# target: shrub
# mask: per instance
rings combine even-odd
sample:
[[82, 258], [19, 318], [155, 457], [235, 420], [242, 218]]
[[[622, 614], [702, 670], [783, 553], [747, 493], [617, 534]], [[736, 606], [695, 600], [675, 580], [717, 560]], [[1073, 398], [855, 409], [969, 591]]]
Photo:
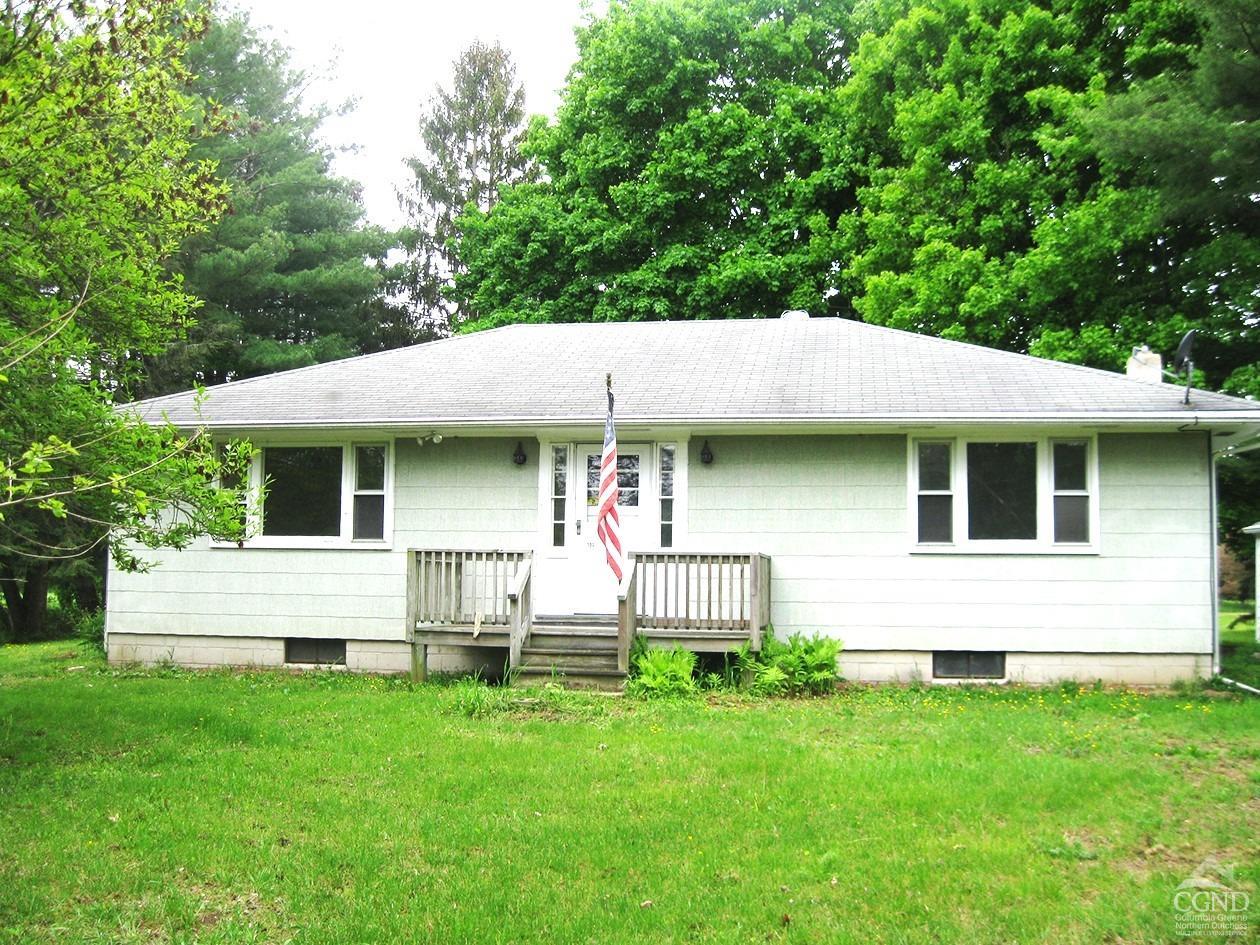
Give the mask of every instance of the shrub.
[[748, 689], [752, 694], [762, 696], [772, 696], [784, 694], [788, 689], [788, 677], [786, 672], [779, 666], [770, 663], [752, 662], [749, 667]]
[[105, 649], [104, 638], [104, 612], [101, 610], [81, 612], [73, 628], [74, 636], [83, 643], [91, 645], [103, 653]]
[[818, 636], [807, 638], [798, 633], [782, 641], [769, 632], [764, 638], [761, 653], [753, 654], [745, 645], [738, 653], [737, 658], [746, 683], [751, 692], [760, 695], [793, 694], [821, 694], [832, 690], [840, 678], [837, 661], [842, 644], [836, 639]]
[[676, 644], [672, 649], [656, 648], [645, 648], [635, 654], [633, 662], [633, 674], [627, 683], [626, 690], [629, 694], [645, 697], [664, 697], [692, 695], [697, 692], [697, 684], [693, 676], [697, 659], [696, 654]]

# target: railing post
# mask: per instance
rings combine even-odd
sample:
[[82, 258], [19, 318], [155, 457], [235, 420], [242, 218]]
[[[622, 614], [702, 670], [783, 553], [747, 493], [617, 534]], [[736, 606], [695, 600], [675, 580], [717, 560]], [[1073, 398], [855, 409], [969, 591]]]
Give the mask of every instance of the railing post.
[[749, 628], [750, 644], [754, 651], [760, 651], [764, 628], [769, 624], [770, 604], [770, 558], [762, 554], [753, 554], [750, 558], [752, 569], [750, 584], [750, 624]]
[[415, 630], [419, 617], [420, 595], [421, 552], [409, 552], [407, 558], [405, 619], [406, 623], [405, 638], [411, 645], [411, 678], [413, 682], [423, 681], [427, 669], [424, 665], [426, 654], [423, 647], [416, 645]]
[[524, 554], [507, 595], [509, 626], [509, 669], [515, 669], [521, 662], [523, 647], [530, 633], [532, 618], [531, 611], [532, 607], [530, 589], [532, 555]]
[[626, 555], [628, 574], [623, 580], [618, 592], [618, 621], [617, 658], [618, 672], [629, 673], [629, 654], [631, 645], [636, 632], [637, 604], [637, 563], [634, 555]]

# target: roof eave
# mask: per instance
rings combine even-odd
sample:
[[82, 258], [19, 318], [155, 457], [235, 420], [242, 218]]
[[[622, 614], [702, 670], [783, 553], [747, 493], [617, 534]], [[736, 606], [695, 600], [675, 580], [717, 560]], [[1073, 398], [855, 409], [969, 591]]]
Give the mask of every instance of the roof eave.
[[[1153, 426], [1180, 425], [1190, 429], [1195, 427], [1260, 424], [1260, 410], [1195, 410], [1187, 411], [1095, 412], [1045, 412], [1020, 414], [936, 413], [801, 415], [728, 415], [718, 416], [674, 415], [626, 415], [617, 418], [619, 426], [702, 426], [707, 428], [758, 426], [926, 426], [944, 423], [962, 425], [1090, 424]], [[603, 416], [576, 417], [572, 416], [521, 415], [517, 416], [376, 418], [311, 418], [263, 421], [171, 420], [177, 427], [245, 430], [351, 428], [366, 428], [392, 430], [441, 429], [535, 426], [558, 427], [587, 427], [604, 423]], [[159, 422], [164, 417], [151, 417], [147, 422]]]

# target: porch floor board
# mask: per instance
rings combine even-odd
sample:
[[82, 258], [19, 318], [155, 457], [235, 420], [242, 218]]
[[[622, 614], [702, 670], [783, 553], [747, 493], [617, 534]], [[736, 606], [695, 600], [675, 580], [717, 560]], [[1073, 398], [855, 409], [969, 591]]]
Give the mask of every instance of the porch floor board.
[[507, 629], [496, 625], [490, 628], [484, 627], [474, 636], [475, 626], [471, 624], [465, 625], [452, 624], [432, 625], [420, 624], [415, 629], [416, 641], [428, 645], [484, 647], [494, 647], [501, 648], [510, 646], [510, 634]]

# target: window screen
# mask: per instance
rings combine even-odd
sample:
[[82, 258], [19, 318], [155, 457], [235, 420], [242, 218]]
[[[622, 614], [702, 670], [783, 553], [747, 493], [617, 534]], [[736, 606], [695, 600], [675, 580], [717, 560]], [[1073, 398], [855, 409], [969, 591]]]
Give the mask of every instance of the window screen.
[[263, 534], [283, 536], [336, 536], [340, 535], [342, 470], [342, 447], [269, 447], [263, 450], [263, 474], [267, 489], [263, 509]]
[[1037, 536], [1037, 447], [1035, 442], [1014, 442], [992, 443], [973, 442], [967, 444], [967, 475], [968, 535], [971, 540], [1035, 540]]
[[285, 662], [299, 664], [332, 665], [340, 664], [344, 665], [346, 661], [346, 640], [339, 639], [288, 638], [285, 642]]
[[1090, 541], [1090, 506], [1087, 441], [1055, 441], [1053, 445], [1053, 507], [1054, 539], [1055, 543], [1086, 543]]
[[939, 678], [958, 678], [999, 679], [1005, 677], [1005, 653], [985, 651], [936, 651], [933, 655], [933, 676]]
[[918, 444], [917, 453], [918, 481], [917, 485], [918, 495], [917, 500], [918, 542], [923, 543], [947, 543], [953, 541], [953, 503], [951, 459], [952, 449], [948, 442], [925, 442]]
[[357, 540], [379, 540], [384, 538], [385, 487], [387, 448], [383, 445], [355, 446], [355, 485], [353, 501], [353, 538]]

